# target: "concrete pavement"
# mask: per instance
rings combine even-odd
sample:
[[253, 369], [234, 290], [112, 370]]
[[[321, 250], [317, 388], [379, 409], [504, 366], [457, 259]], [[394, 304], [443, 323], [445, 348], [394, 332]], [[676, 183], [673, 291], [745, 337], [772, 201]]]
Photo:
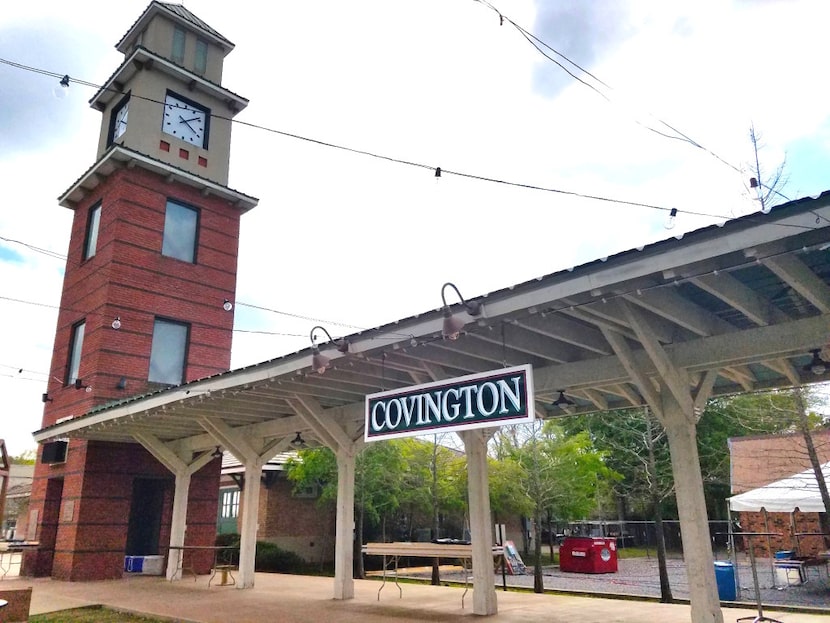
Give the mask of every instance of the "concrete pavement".
[[[256, 573], [255, 588], [242, 590], [233, 587], [207, 586], [207, 576], [170, 583], [161, 577], [145, 576], [126, 577], [120, 580], [92, 582], [60, 582], [49, 579], [10, 579], [0, 582], [0, 588], [33, 587], [31, 613], [36, 614], [99, 603], [112, 608], [162, 617], [185, 623], [298, 623], [325, 621], [364, 623], [429, 621], [434, 622], [453, 621], [472, 616], [472, 592], [467, 593], [464, 609], [461, 603], [463, 588], [402, 584], [402, 598], [393, 583], [386, 583], [378, 601], [379, 580], [355, 580], [355, 600], [333, 601], [333, 578], [325, 577]], [[565, 595], [538, 594], [498, 591], [499, 613], [485, 620], [494, 623], [574, 623], [687, 623], [691, 620], [689, 606], [639, 601]], [[828, 623], [828, 615], [769, 610], [764, 613], [785, 623]], [[725, 622], [756, 614], [755, 610], [726, 608], [723, 613]]]

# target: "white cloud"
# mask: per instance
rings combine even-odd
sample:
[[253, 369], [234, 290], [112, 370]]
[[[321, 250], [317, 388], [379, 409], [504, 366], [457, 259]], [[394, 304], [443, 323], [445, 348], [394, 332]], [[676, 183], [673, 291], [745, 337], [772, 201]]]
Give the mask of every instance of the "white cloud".
[[[239, 120], [452, 171], [681, 209], [675, 234], [712, 222], [687, 211], [727, 215], [746, 212], [742, 177], [704, 151], [648, 132], [631, 119], [647, 120], [646, 111], [672, 123], [729, 162], [739, 165], [751, 155], [746, 133], [753, 120], [769, 146], [769, 159], [806, 147], [821, 155], [808, 170], [790, 171], [795, 189], [812, 194], [828, 158], [828, 113], [815, 63], [825, 55], [821, 29], [830, 9], [816, 1], [676, 5], [658, 1], [615, 4], [614, 20], [563, 15], [537, 22], [537, 3], [526, 0], [497, 4], [506, 15], [565, 52], [592, 56], [573, 58], [615, 88], [613, 106], [544, 59], [517, 31], [480, 3], [436, 0], [402, 4], [379, 0], [280, 3], [273, 18], [259, 21], [260, 3], [193, 0], [186, 6], [238, 45], [226, 61], [223, 85], [252, 101]], [[320, 320], [335, 337], [352, 331], [333, 322], [369, 327], [439, 307], [441, 283], [452, 279], [466, 296], [474, 296], [666, 237], [665, 212], [517, 188], [448, 175], [436, 181], [432, 171], [350, 153], [239, 125], [234, 129], [230, 186], [261, 198], [260, 206], [243, 217], [236, 315], [237, 329], [288, 333], [299, 337], [236, 333], [232, 365], [247, 365], [306, 347], [313, 320], [254, 310], [247, 303]], [[94, 91], [73, 83], [68, 102], [52, 98], [54, 79], [0, 65], [0, 106], [20, 131], [0, 137], [5, 209], [0, 211], [0, 235], [65, 253], [71, 212], [57, 206], [56, 198], [93, 162], [101, 116], [85, 106]], [[11, 3], [0, 17], [0, 33], [15, 32], [14, 47], [2, 46], [0, 57], [97, 83], [103, 82], [122, 59], [113, 47], [147, 5], [145, 0], [87, 2]], [[3, 433], [13, 455], [31, 445], [30, 432], [39, 427], [44, 383], [14, 378], [19, 368], [48, 372], [55, 322], [55, 311], [1, 300], [0, 391], [4, 391]], [[14, 247], [26, 257], [26, 264], [0, 263], [2, 296], [56, 304], [60, 294], [60, 262]], [[49, 120], [48, 128], [36, 125], [32, 112]], [[65, 36], [49, 40], [56, 23]], [[49, 54], [33, 54], [46, 40]]]

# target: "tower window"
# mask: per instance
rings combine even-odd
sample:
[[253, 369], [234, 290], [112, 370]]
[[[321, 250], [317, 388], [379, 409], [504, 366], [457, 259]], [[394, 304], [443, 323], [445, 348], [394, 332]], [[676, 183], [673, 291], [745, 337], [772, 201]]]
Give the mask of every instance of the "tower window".
[[207, 42], [201, 39], [197, 39], [196, 43], [195, 54], [194, 71], [200, 75], [205, 73], [207, 66], [208, 46]]
[[187, 347], [189, 335], [189, 324], [157, 318], [155, 319], [153, 333], [148, 381], [172, 385], [177, 385], [183, 383], [187, 351]]
[[89, 210], [87, 224], [85, 241], [84, 245], [83, 260], [87, 260], [93, 257], [96, 253], [99, 228], [101, 211], [101, 203], [100, 201]]
[[71, 335], [67, 371], [66, 384], [71, 386], [79, 377], [79, 370], [81, 359], [85, 330], [85, 321], [81, 321], [73, 326]]
[[199, 214], [197, 210], [181, 204], [168, 200], [166, 210], [162, 249], [163, 255], [195, 264], [196, 258], [197, 237]]
[[184, 29], [178, 26], [174, 28], [173, 38], [172, 53], [171, 57], [173, 61], [183, 65], [185, 53], [185, 40], [186, 34]]

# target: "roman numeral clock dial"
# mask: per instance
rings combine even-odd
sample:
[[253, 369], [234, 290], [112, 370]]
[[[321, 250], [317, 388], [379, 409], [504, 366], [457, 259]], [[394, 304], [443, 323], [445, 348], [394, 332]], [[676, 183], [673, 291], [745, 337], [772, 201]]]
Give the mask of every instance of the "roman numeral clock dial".
[[209, 119], [209, 109], [198, 105], [182, 98], [169, 94], [165, 97], [164, 113], [162, 127], [163, 132], [200, 147], [206, 147]]

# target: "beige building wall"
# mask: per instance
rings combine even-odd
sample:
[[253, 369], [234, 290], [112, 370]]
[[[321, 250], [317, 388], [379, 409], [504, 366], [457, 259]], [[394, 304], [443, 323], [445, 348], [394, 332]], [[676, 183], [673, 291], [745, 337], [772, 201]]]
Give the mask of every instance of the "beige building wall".
[[[162, 131], [164, 112], [163, 103], [167, 95], [170, 76], [154, 69], [140, 71], [129, 84], [130, 93], [141, 97], [130, 97], [127, 129], [116, 142], [144, 154], [223, 185], [227, 185], [229, 168], [231, 129], [231, 113], [224, 102], [202, 91], [191, 91], [184, 82], [175, 88], [175, 93], [210, 109], [211, 114], [207, 150]], [[121, 97], [112, 99], [103, 112], [103, 120], [98, 147], [98, 159], [107, 150], [111, 115], [122, 101]], [[165, 149], [163, 142], [168, 144], [169, 148]]]

